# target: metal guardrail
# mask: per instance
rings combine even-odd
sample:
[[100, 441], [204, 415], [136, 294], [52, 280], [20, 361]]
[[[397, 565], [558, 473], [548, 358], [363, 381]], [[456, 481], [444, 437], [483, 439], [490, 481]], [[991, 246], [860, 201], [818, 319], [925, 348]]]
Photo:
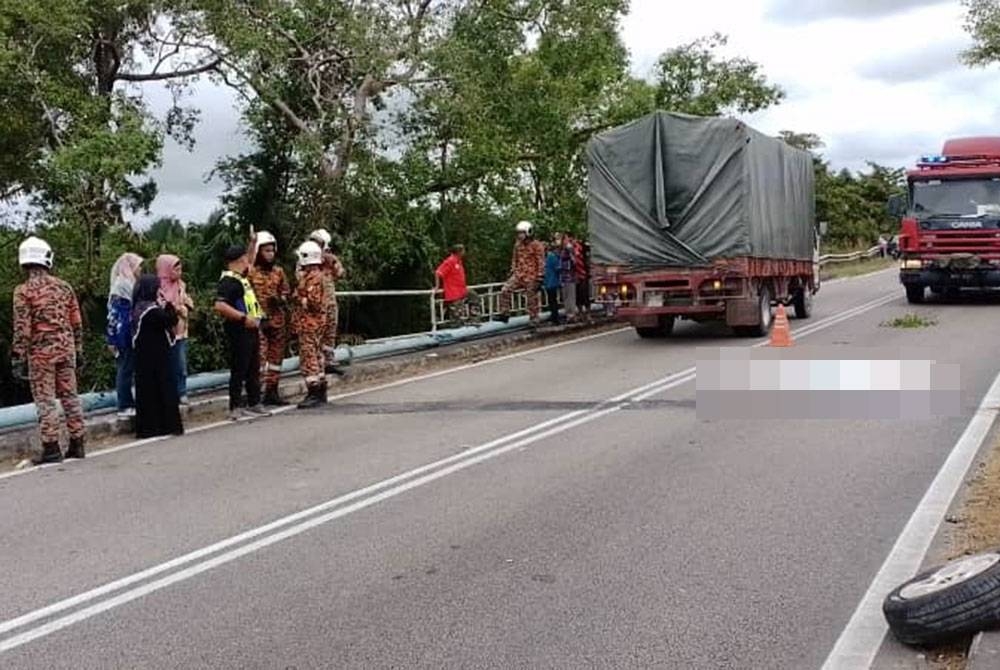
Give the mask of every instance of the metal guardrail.
[[821, 266], [831, 263], [850, 262], [873, 257], [879, 254], [880, 246], [875, 246], [866, 250], [841, 254], [828, 254], [820, 257], [819, 262]]
[[[444, 324], [448, 323], [445, 312], [445, 307], [441, 292], [430, 289], [402, 289], [400, 290], [378, 290], [338, 291], [337, 296], [344, 298], [375, 297], [423, 297], [427, 300], [430, 317], [430, 333], [434, 333]], [[469, 286], [470, 291], [475, 291], [480, 301], [480, 320], [491, 321], [500, 314], [500, 295], [505, 282], [494, 282]], [[874, 246], [866, 250], [839, 254], [828, 254], [820, 256], [819, 261], [820, 266], [835, 263], [851, 262], [876, 256], [880, 250], [879, 246]], [[527, 312], [527, 300], [524, 291], [514, 293], [512, 304], [512, 315], [520, 315]], [[371, 343], [386, 342], [415, 337], [426, 333], [417, 333], [370, 340]], [[542, 310], [548, 310], [547, 294], [543, 290], [540, 297]]]
[[[430, 333], [436, 332], [442, 324], [447, 324], [444, 301], [440, 290], [428, 289], [408, 289], [399, 290], [336, 291], [338, 298], [369, 297], [406, 297], [423, 296], [429, 301], [430, 323]], [[480, 319], [490, 321], [500, 314], [500, 295], [505, 282], [470, 285], [469, 290], [476, 293], [480, 302]], [[527, 312], [527, 298], [524, 291], [514, 292], [512, 303], [511, 315], [520, 315]], [[367, 341], [374, 343], [408, 338], [423, 334], [418, 333]], [[540, 298], [541, 310], [548, 309], [547, 294], [542, 290]]]

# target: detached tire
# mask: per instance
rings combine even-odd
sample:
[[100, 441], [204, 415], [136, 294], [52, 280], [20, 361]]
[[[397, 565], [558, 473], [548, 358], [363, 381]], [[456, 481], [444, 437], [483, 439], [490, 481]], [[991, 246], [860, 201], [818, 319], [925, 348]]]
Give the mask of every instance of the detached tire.
[[931, 645], [997, 626], [1000, 621], [1000, 551], [991, 551], [958, 559], [918, 575], [895, 589], [886, 598], [883, 604], [883, 613], [895, 637], [903, 643], [913, 645]]

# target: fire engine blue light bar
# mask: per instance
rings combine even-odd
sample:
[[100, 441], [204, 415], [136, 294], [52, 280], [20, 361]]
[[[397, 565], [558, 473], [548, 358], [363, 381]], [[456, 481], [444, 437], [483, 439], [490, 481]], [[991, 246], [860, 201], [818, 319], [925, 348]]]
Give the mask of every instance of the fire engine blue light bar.
[[948, 162], [947, 156], [935, 155], [926, 155], [922, 157], [920, 162], [926, 164], [933, 164], [944, 163]]

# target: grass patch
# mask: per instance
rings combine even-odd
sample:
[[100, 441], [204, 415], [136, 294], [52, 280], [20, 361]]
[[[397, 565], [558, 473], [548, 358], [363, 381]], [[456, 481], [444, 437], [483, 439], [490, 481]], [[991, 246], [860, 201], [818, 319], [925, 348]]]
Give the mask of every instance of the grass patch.
[[841, 263], [829, 263], [820, 269], [821, 280], [828, 280], [838, 278], [857, 276], [891, 268], [899, 263], [890, 258], [873, 258]]
[[936, 320], [913, 313], [909, 313], [902, 316], [886, 321], [881, 324], [882, 327], [909, 329], [921, 328], [933, 326], [937, 324]]

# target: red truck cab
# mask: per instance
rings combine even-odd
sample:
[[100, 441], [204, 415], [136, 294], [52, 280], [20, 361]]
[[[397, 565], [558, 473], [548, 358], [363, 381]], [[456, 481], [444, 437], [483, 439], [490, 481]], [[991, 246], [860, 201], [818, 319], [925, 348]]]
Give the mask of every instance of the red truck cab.
[[915, 168], [907, 172], [907, 195], [890, 198], [889, 213], [902, 218], [899, 240], [900, 260], [900, 279], [910, 303], [922, 303], [928, 289], [934, 294], [957, 294], [963, 288], [987, 289], [1000, 287], [1000, 137], [974, 137], [947, 140], [940, 155], [923, 157]]

